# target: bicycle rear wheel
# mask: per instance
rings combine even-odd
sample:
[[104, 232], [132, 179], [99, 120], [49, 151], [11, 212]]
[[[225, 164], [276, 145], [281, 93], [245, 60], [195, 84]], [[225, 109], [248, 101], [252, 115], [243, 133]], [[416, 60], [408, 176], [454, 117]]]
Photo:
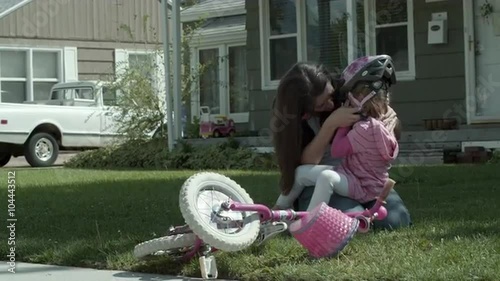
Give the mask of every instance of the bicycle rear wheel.
[[176, 259], [183, 258], [185, 254], [192, 250], [193, 247], [195, 246], [197, 237], [194, 233], [184, 233], [186, 234], [181, 234], [166, 236], [146, 241], [139, 244], [135, 246], [133, 253], [136, 258], [141, 259], [159, 256], [170, 256]]

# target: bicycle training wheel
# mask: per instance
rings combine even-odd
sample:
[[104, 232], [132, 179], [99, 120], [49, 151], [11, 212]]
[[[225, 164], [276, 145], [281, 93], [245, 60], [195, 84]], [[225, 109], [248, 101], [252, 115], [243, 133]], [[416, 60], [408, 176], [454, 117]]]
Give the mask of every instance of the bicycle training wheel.
[[[238, 251], [248, 247], [255, 241], [259, 233], [260, 227], [260, 222], [258, 218], [243, 224], [243, 220], [256, 212], [228, 211], [215, 212], [222, 203], [230, 200], [246, 204], [253, 204], [253, 200], [241, 186], [231, 179], [221, 174], [209, 172], [200, 172], [188, 178], [182, 187], [179, 196], [180, 210], [186, 222], [194, 233], [207, 244], [220, 250], [231, 252]], [[219, 217], [224, 217], [230, 220], [233, 224], [228, 225], [215, 221]]]

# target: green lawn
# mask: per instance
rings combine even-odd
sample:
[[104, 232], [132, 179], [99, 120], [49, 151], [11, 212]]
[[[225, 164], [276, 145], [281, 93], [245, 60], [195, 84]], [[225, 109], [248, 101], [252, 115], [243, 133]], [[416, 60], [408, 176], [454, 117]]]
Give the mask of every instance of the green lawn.
[[[249, 280], [498, 280], [500, 269], [500, 221], [498, 216], [500, 209], [500, 165], [446, 166], [393, 168], [392, 174], [398, 181], [397, 188], [411, 212], [414, 223], [412, 228], [389, 232], [381, 232], [357, 235], [337, 259], [314, 261], [309, 259], [304, 249], [292, 238], [285, 236], [273, 240], [265, 246], [252, 248], [238, 253], [216, 253], [220, 278]], [[135, 261], [131, 252], [136, 244], [164, 234], [170, 225], [183, 223], [178, 206], [178, 191], [184, 180], [195, 172], [121, 171], [96, 171], [59, 169], [37, 170], [24, 169], [16, 172], [16, 253], [18, 261], [187, 275], [199, 276], [197, 260], [187, 264], [175, 264], [167, 259], [150, 262]], [[277, 173], [230, 171], [225, 173], [241, 184], [257, 202], [272, 204], [278, 194], [277, 185]], [[7, 169], [1, 169], [1, 210], [3, 221], [7, 225]], [[0, 233], [0, 251], [4, 257], [8, 249], [5, 225]]]

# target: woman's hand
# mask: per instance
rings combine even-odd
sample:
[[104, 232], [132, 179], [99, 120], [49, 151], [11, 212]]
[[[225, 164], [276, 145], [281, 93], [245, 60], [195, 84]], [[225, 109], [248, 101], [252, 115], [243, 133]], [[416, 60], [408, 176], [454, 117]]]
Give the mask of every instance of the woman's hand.
[[348, 107], [348, 105], [344, 105], [333, 112], [330, 115], [325, 121], [321, 127], [319, 132], [311, 142], [307, 145], [303, 151], [301, 160], [302, 164], [310, 164], [317, 165], [321, 161], [326, 147], [329, 143], [333, 136], [333, 134], [337, 128], [350, 126], [361, 118], [360, 114], [356, 114], [359, 110], [359, 108]]
[[324, 126], [331, 128], [348, 127], [360, 120], [361, 116], [356, 113], [360, 110], [357, 108], [342, 106], [330, 114], [330, 115], [325, 121], [323, 125]]

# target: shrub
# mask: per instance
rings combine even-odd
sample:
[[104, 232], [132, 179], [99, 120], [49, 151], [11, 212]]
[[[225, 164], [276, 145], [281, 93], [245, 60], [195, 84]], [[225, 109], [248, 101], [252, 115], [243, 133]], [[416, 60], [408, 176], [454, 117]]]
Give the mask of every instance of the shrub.
[[163, 142], [163, 139], [153, 139], [148, 141], [139, 139], [135, 140], [130, 140], [118, 145], [112, 145], [98, 149], [82, 152], [69, 160], [65, 165], [72, 168], [90, 168], [94, 169], [109, 168], [166, 168], [164, 159], [168, 157], [168, 150]]
[[499, 164], [500, 162], [500, 150], [494, 150], [491, 157], [488, 162], [488, 163], [493, 164]]
[[169, 153], [166, 138], [156, 138], [149, 140], [130, 140], [120, 145], [115, 145], [80, 153], [65, 163], [65, 167], [74, 168], [101, 169], [127, 169], [134, 168], [170, 170], [179, 169], [196, 170], [215, 169], [250, 169], [267, 170], [276, 168], [276, 162], [272, 154], [260, 154], [247, 147], [240, 146], [238, 142], [231, 138], [227, 141], [219, 144], [194, 147], [194, 146], [184, 141], [179, 141], [178, 145]]

